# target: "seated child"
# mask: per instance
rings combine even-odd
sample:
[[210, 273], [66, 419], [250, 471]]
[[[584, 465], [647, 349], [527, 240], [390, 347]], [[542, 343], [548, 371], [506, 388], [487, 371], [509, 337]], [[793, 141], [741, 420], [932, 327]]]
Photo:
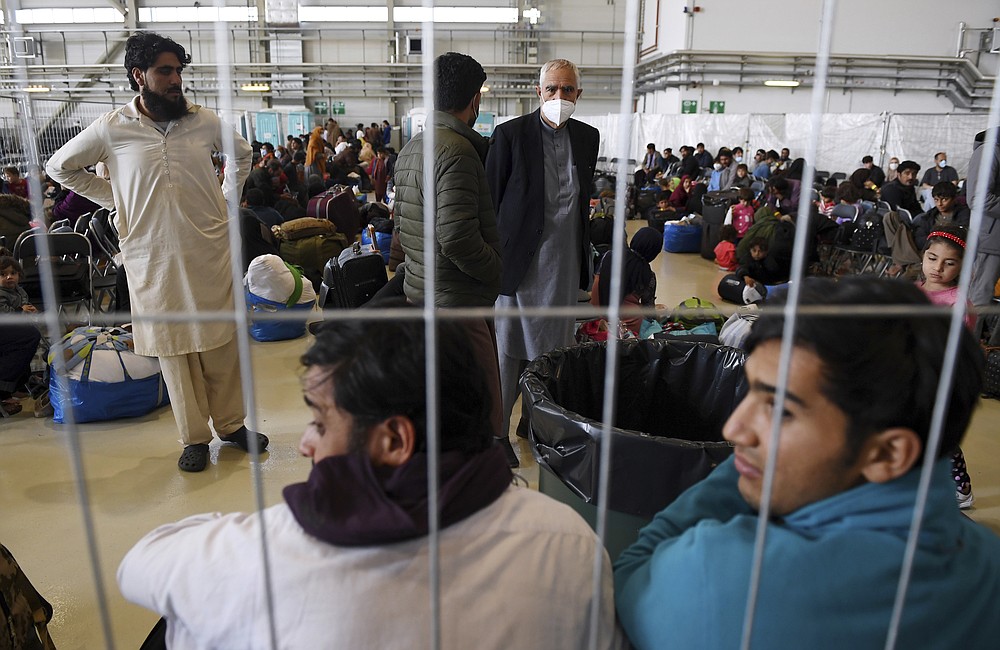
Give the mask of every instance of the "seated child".
[[747, 164], [739, 163], [736, 168], [735, 175], [732, 181], [732, 186], [739, 188], [749, 188], [753, 180], [749, 175]]
[[674, 207], [670, 206], [668, 195], [661, 193], [655, 206], [651, 206], [644, 217], [650, 221], [658, 220], [661, 221], [671, 221], [676, 220], [680, 217]]
[[743, 238], [754, 222], [753, 192], [748, 188], [741, 188], [739, 191], [739, 200], [737, 204], [732, 207], [733, 220], [732, 221], [738, 238]]
[[[656, 277], [649, 264], [658, 256], [662, 246], [663, 237], [655, 228], [645, 227], [638, 230], [633, 236], [626, 253], [622, 279], [623, 299], [618, 303], [626, 308], [645, 307], [655, 307]], [[613, 255], [610, 251], [602, 259], [592, 287], [591, 304], [596, 307], [608, 307], [611, 303], [611, 283]], [[621, 322], [633, 335], [639, 336], [644, 318], [640, 315], [622, 316]]]
[[820, 192], [820, 200], [816, 202], [819, 213], [828, 218], [831, 218], [833, 210], [837, 203], [835, 199], [836, 193], [836, 188], [826, 184]]
[[738, 266], [736, 254], [736, 244], [738, 237], [736, 228], [731, 225], [724, 225], [720, 230], [720, 242], [714, 249], [716, 265], [722, 270], [731, 271], [735, 271]]
[[9, 166], [4, 168], [3, 172], [4, 178], [7, 188], [7, 193], [22, 197], [23, 198], [28, 198], [28, 188], [27, 179], [21, 177], [20, 173], [17, 167]]
[[[10, 416], [22, 411], [21, 403], [12, 394], [23, 387], [30, 374], [30, 364], [41, 339], [41, 335], [38, 329], [31, 324], [6, 325], [0, 325], [0, 407]], [[36, 309], [29, 301], [24, 289], [19, 286], [22, 268], [14, 257], [0, 257], [0, 313], [36, 313]]]
[[787, 280], [787, 273], [782, 270], [781, 266], [773, 257], [769, 256], [769, 245], [766, 239], [760, 237], [752, 240], [749, 245], [749, 259], [737, 269], [736, 273], [741, 277], [747, 286], [752, 288], [759, 282], [765, 285], [777, 284]]

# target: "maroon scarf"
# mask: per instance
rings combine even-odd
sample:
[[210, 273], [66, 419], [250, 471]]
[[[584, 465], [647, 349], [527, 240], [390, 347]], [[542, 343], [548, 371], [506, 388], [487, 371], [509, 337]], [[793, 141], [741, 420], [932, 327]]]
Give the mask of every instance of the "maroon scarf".
[[[427, 455], [419, 452], [401, 467], [373, 467], [368, 456], [362, 452], [326, 458], [315, 464], [306, 483], [288, 485], [282, 493], [295, 518], [306, 532], [328, 543], [343, 546], [381, 545], [422, 537], [428, 533]], [[512, 476], [501, 447], [495, 445], [486, 451], [469, 456], [455, 450], [440, 454], [439, 523], [443, 529], [481, 510], [498, 499], [511, 483]]]

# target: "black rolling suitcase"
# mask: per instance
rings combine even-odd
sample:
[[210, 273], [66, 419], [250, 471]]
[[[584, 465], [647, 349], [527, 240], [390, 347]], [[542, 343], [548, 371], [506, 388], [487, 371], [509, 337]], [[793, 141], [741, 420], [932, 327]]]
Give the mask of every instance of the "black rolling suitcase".
[[727, 212], [731, 204], [728, 198], [718, 197], [712, 197], [705, 195], [703, 202], [703, 227], [700, 253], [703, 258], [710, 260], [715, 260], [714, 248], [721, 241], [720, 232]]
[[[329, 260], [323, 269], [323, 279], [320, 290], [320, 308], [355, 308], [364, 304], [380, 289], [388, 282], [385, 262], [376, 245], [363, 245], [356, 241], [353, 246], [344, 250], [338, 257]], [[369, 225], [370, 240], [375, 243], [374, 229]]]

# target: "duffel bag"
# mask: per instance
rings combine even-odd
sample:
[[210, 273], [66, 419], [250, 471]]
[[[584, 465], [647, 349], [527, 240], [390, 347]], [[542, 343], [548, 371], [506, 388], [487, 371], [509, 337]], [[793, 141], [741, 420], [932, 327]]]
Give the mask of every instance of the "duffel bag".
[[[168, 403], [168, 398], [157, 358], [135, 355], [132, 334], [121, 328], [79, 327], [64, 336], [59, 348], [53, 347], [48, 358], [50, 369], [50, 392], [54, 422], [63, 423], [70, 408], [77, 423], [141, 416]], [[58, 377], [54, 361], [57, 348], [62, 350], [65, 366], [65, 377]]]
[[[263, 255], [253, 260], [244, 279], [244, 285], [246, 293], [247, 310], [253, 314], [274, 313], [287, 310], [293, 310], [308, 313], [315, 307], [316, 294], [310, 283], [304, 282], [302, 271], [273, 255]], [[301, 320], [251, 320], [249, 327], [250, 335], [257, 341], [277, 341], [297, 338], [305, 335], [306, 325], [306, 317]]]
[[674, 253], [695, 253], [700, 250], [702, 237], [702, 226], [698, 225], [684, 224], [677, 222], [668, 222], [664, 228], [664, 251]]

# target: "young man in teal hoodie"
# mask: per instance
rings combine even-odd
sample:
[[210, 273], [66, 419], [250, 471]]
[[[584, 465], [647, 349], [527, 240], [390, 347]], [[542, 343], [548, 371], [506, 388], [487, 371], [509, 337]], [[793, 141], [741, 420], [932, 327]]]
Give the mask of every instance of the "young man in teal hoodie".
[[[655, 517], [615, 565], [616, 605], [621, 624], [636, 648], [738, 648], [743, 630], [768, 450], [778, 446], [751, 640], [754, 648], [883, 648], [888, 636], [925, 450], [936, 458], [895, 648], [995, 648], [1000, 632], [996, 604], [1000, 599], [1000, 538], [958, 512], [947, 456], [961, 441], [980, 393], [983, 354], [962, 327], [952, 389], [938, 450], [928, 448], [928, 434], [950, 326], [946, 315], [885, 314], [885, 305], [902, 305], [918, 310], [929, 303], [911, 283], [860, 278], [847, 281], [808, 279], [802, 284], [801, 305], [835, 307], [834, 313], [798, 314], [779, 436], [771, 437], [778, 378], [783, 320], [781, 311], [762, 314], [747, 340], [749, 391], [722, 430], [735, 449], [735, 455]], [[856, 306], [879, 310], [859, 313]]]

